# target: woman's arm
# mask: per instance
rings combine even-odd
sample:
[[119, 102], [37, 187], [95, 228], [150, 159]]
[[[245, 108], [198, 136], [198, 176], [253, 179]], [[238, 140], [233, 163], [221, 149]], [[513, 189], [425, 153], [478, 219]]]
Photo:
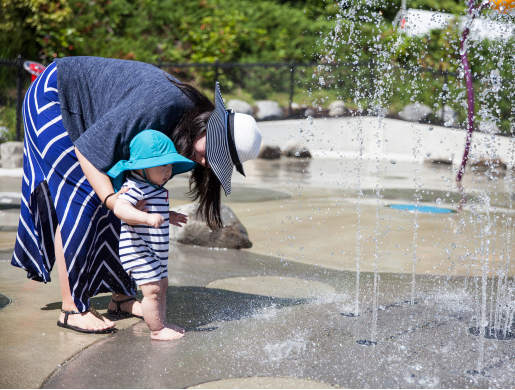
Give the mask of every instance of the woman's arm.
[[[115, 192], [109, 177], [98, 170], [81, 154], [79, 150], [75, 146], [75, 152], [81, 167], [87, 179], [102, 202], [103, 202], [108, 195]], [[106, 205], [109, 209], [114, 210], [114, 206], [119, 195], [127, 191], [127, 189], [121, 189], [119, 192], [109, 198]], [[143, 200], [136, 204], [135, 208], [142, 211], [147, 202]]]
[[116, 201], [114, 208], [114, 212], [116, 216], [131, 225], [147, 225], [155, 228], [159, 228], [164, 222], [163, 216], [159, 214], [150, 214], [137, 210], [128, 200], [120, 199]]

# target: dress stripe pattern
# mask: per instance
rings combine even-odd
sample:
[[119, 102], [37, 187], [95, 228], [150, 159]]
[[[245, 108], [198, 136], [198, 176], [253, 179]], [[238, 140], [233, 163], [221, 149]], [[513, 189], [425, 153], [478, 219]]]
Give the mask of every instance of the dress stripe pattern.
[[23, 117], [25, 130], [21, 213], [12, 264], [27, 271], [28, 278], [46, 283], [51, 280], [50, 276], [55, 260], [54, 242], [56, 229], [60, 228], [71, 293], [78, 310], [84, 313], [89, 307], [89, 299], [94, 295], [105, 292], [114, 292], [132, 296], [136, 291], [135, 283], [124, 271], [118, 256], [120, 221], [113, 212], [105, 208], [84, 175], [75, 153], [73, 144], [62, 122], [57, 85], [57, 66], [53, 62], [31, 85], [26, 94], [23, 106]]

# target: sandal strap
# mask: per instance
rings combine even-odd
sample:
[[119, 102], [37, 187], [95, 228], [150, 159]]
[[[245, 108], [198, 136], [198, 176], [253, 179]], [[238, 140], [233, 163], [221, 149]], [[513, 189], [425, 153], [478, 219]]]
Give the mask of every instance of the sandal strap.
[[91, 308], [88, 308], [89, 313], [90, 312], [96, 317], [101, 320], [105, 322], [103, 316], [99, 313], [94, 308], [90, 307]]
[[117, 311], [121, 312], [121, 304], [126, 302], [133, 301], [137, 301], [137, 298], [134, 296], [132, 296], [127, 299], [119, 301], [114, 300], [114, 298], [112, 298], [112, 302], [116, 304], [117, 306]]
[[83, 314], [77, 311], [66, 311], [62, 309], [61, 308], [61, 312], [65, 314], [64, 323], [64, 325], [67, 325], [68, 317], [71, 314]]

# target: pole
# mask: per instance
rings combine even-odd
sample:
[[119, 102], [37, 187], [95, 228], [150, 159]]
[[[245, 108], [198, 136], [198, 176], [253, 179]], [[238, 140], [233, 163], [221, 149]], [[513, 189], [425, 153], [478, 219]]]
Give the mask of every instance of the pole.
[[290, 89], [289, 108], [289, 116], [292, 117], [292, 105], [294, 93], [294, 82], [295, 64], [295, 60], [293, 60], [292, 59], [291, 64], [290, 73], [291, 71], [290, 78]]
[[23, 59], [21, 55], [18, 55], [17, 62], [17, 67], [16, 86], [17, 90], [16, 111], [16, 119], [15, 136], [16, 141], [21, 141], [21, 135], [22, 113], [23, 99], [22, 95], [23, 77]]
[[474, 0], [469, 0], [469, 8], [468, 12], [469, 20], [467, 23], [462, 35], [460, 50], [460, 54], [464, 71], [468, 105], [467, 106], [467, 135], [464, 153], [461, 165], [455, 181], [460, 182], [464, 174], [470, 148], [474, 126], [474, 96], [473, 81], [470, 64], [468, 59], [467, 40], [472, 20], [485, 8], [490, 4], [487, 2], [483, 3], [476, 9], [474, 6]]

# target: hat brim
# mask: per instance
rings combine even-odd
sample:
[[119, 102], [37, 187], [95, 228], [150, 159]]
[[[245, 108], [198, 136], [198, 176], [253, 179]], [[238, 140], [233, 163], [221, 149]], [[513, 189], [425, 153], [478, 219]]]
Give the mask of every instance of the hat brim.
[[125, 171], [150, 168], [169, 164], [173, 164], [172, 176], [183, 173], [195, 168], [196, 163], [184, 157], [177, 153], [170, 153], [157, 157], [153, 157], [145, 159], [140, 159], [133, 161], [121, 161], [116, 164], [106, 173], [111, 177], [115, 178]]
[[229, 149], [227, 133], [227, 111], [221, 93], [219, 83], [215, 83], [215, 107], [207, 123], [206, 140], [206, 158], [210, 168], [219, 180], [227, 196], [231, 193], [231, 182], [234, 164], [233, 164]]

